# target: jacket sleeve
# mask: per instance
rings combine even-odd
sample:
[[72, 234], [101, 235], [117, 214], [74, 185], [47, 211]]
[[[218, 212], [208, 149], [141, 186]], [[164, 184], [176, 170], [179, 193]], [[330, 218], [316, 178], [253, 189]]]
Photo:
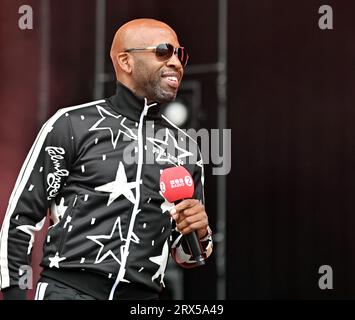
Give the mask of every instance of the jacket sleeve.
[[31, 266], [31, 252], [35, 231], [39, 231], [43, 225], [51, 202], [56, 196], [67, 179], [74, 154], [72, 132], [69, 116], [62, 108], [44, 124], [37, 136], [35, 141], [26, 158], [20, 172], [11, 195], [1, 229], [0, 240], [0, 289], [18, 286], [21, 272], [20, 266]]
[[[176, 263], [185, 268], [192, 268], [197, 266], [196, 262], [193, 258], [191, 254], [188, 246], [183, 236], [180, 232], [176, 230], [175, 226], [175, 222], [173, 221], [172, 239], [171, 254]], [[195, 188], [194, 199], [199, 199], [205, 206], [204, 189], [204, 171], [202, 159], [200, 156], [198, 160], [194, 166], [193, 177]], [[201, 248], [202, 248], [204, 257], [206, 259], [211, 255], [213, 247], [212, 234], [210, 227], [208, 227], [208, 234], [204, 238], [200, 239]]]

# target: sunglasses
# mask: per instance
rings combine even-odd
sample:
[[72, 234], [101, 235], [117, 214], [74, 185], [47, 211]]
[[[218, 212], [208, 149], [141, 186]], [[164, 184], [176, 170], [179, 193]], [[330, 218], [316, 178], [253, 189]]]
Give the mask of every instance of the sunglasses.
[[164, 61], [169, 60], [172, 56], [174, 54], [176, 55], [181, 63], [182, 66], [185, 67], [188, 61], [189, 56], [188, 55], [184, 47], [180, 47], [174, 48], [174, 46], [168, 43], [162, 43], [164, 44], [160, 44], [155, 47], [137, 48], [133, 48], [127, 49], [123, 52], [141, 51], [148, 50], [154, 51], [156, 56], [160, 61]]

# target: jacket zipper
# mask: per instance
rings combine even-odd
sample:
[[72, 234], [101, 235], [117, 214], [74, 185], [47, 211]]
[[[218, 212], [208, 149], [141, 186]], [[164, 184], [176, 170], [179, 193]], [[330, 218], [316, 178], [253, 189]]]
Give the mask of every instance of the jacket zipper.
[[124, 249], [121, 259], [121, 263], [118, 275], [117, 274], [116, 280], [112, 288], [110, 293], [109, 300], [112, 300], [116, 288], [119, 282], [124, 279], [125, 274], [126, 270], [125, 265], [126, 267], [127, 260], [129, 253], [129, 247], [132, 236], [134, 226], [136, 217], [140, 211], [138, 208], [140, 203], [140, 185], [141, 175], [143, 164], [143, 126], [144, 118], [147, 113], [149, 108], [157, 104], [158, 103], [154, 103], [149, 106], [146, 97], [145, 100], [145, 104], [142, 114], [141, 112], [140, 120], [138, 128], [138, 161], [136, 177], [136, 187], [135, 202], [128, 229], [127, 238]]

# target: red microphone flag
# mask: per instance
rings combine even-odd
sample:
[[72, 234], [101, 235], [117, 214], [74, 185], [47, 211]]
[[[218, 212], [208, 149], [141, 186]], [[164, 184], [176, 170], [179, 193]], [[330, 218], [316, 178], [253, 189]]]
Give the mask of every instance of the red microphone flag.
[[194, 193], [194, 182], [189, 172], [182, 166], [174, 167], [164, 169], [160, 178], [160, 189], [162, 192], [165, 199], [171, 203], [174, 203], [175, 201], [192, 198]]

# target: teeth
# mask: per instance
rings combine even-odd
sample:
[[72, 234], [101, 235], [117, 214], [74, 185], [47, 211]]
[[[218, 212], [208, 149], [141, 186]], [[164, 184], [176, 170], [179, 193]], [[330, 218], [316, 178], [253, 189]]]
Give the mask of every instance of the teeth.
[[178, 82], [178, 81], [177, 77], [166, 77], [171, 81]]

